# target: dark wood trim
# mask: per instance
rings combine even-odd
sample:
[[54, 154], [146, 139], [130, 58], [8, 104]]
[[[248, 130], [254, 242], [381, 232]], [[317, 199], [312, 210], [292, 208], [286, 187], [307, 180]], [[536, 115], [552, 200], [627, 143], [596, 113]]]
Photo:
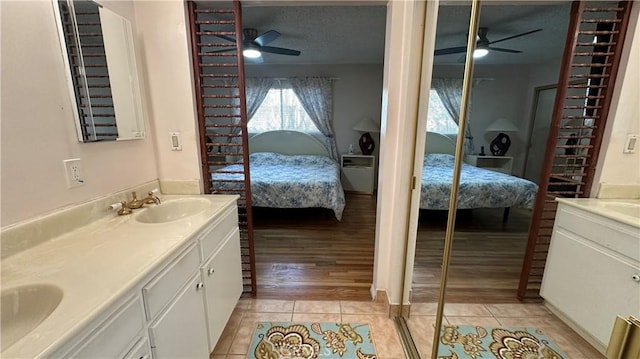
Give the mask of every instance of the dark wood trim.
[[[241, 127], [244, 173], [244, 182], [246, 198], [245, 197], [247, 224], [247, 235], [248, 239], [250, 262], [249, 260], [250, 270], [254, 279], [256, 270], [255, 265], [255, 256], [253, 234], [253, 222], [251, 192], [249, 146], [247, 126], [248, 120], [247, 116], [246, 97], [245, 79], [243, 49], [243, 45], [242, 41], [236, 41], [237, 51], [238, 87], [240, 104]], [[235, 28], [236, 38], [241, 39], [243, 34], [242, 11], [242, 7], [240, 1], [234, 0], [233, 5], [235, 16]], [[254, 297], [257, 293], [257, 288], [256, 281], [252, 279], [251, 286], [251, 292]]]

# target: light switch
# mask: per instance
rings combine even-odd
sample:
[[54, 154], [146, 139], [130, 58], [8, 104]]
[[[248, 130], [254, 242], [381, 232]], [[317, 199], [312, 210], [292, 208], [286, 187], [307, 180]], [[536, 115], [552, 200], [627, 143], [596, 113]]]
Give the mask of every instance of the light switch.
[[172, 132], [170, 133], [171, 145], [171, 150], [174, 151], [180, 151], [182, 150], [180, 132]]
[[636, 134], [629, 134], [627, 137], [624, 148], [623, 153], [634, 153], [638, 144], [638, 135]]

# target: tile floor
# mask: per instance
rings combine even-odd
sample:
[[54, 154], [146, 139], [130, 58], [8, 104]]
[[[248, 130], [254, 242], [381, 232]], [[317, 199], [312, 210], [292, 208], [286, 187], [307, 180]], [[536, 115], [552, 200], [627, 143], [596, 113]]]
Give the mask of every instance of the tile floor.
[[[258, 321], [349, 322], [369, 323], [379, 359], [400, 359], [405, 357], [393, 320], [388, 317], [385, 304], [373, 302], [327, 301], [301, 301], [250, 299], [241, 299], [226, 327], [210, 359], [244, 359], [247, 354], [254, 329]], [[604, 359], [602, 355], [589, 345], [543, 306], [538, 304], [448, 304], [445, 308], [445, 324], [474, 325], [533, 326], [540, 329], [564, 351], [570, 359]], [[412, 307], [411, 317], [408, 321], [414, 340], [423, 358], [430, 358], [436, 310], [436, 303], [414, 303]]]

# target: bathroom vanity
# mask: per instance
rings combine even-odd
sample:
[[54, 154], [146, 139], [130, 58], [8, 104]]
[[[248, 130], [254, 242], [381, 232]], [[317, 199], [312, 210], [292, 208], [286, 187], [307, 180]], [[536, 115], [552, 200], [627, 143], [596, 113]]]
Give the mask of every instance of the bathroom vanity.
[[37, 358], [44, 357], [67, 358], [207, 358], [215, 346], [242, 292], [242, 280], [236, 196], [206, 195], [202, 196], [163, 196], [160, 206], [150, 205], [127, 216], [116, 216], [114, 212], [101, 219], [3, 259], [2, 267], [3, 300], [21, 301], [37, 288], [42, 299], [58, 292], [58, 303], [43, 307], [51, 309], [39, 314], [41, 322], [33, 324], [29, 314], [13, 317], [19, 326], [32, 325], [32, 329], [9, 328], [13, 333], [3, 331], [2, 358]]
[[559, 204], [540, 293], [549, 308], [595, 347], [604, 352], [609, 340], [616, 315], [640, 317], [640, 200], [568, 199], [558, 199]]

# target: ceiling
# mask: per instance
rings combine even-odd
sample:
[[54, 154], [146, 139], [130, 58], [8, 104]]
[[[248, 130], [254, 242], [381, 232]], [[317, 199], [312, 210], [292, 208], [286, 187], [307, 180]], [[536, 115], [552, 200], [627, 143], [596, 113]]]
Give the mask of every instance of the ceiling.
[[[243, 6], [243, 26], [255, 28], [261, 34], [269, 30], [276, 30], [283, 35], [268, 46], [291, 48], [303, 52], [299, 57], [263, 53], [264, 64], [379, 64], [383, 63], [386, 20], [386, 6], [319, 6], [313, 6]], [[481, 10], [480, 26], [489, 28], [488, 39], [492, 41], [540, 28], [544, 30], [533, 34], [502, 42], [494, 46], [524, 51], [520, 54], [493, 52], [479, 60], [477, 64], [536, 64], [559, 58], [563, 51], [570, 6], [567, 1], [541, 5], [530, 5], [526, 3], [515, 5], [484, 5]], [[436, 49], [466, 45], [470, 6], [444, 5], [439, 8], [436, 44]], [[436, 56], [436, 64], [455, 64], [461, 62], [461, 54]]]

